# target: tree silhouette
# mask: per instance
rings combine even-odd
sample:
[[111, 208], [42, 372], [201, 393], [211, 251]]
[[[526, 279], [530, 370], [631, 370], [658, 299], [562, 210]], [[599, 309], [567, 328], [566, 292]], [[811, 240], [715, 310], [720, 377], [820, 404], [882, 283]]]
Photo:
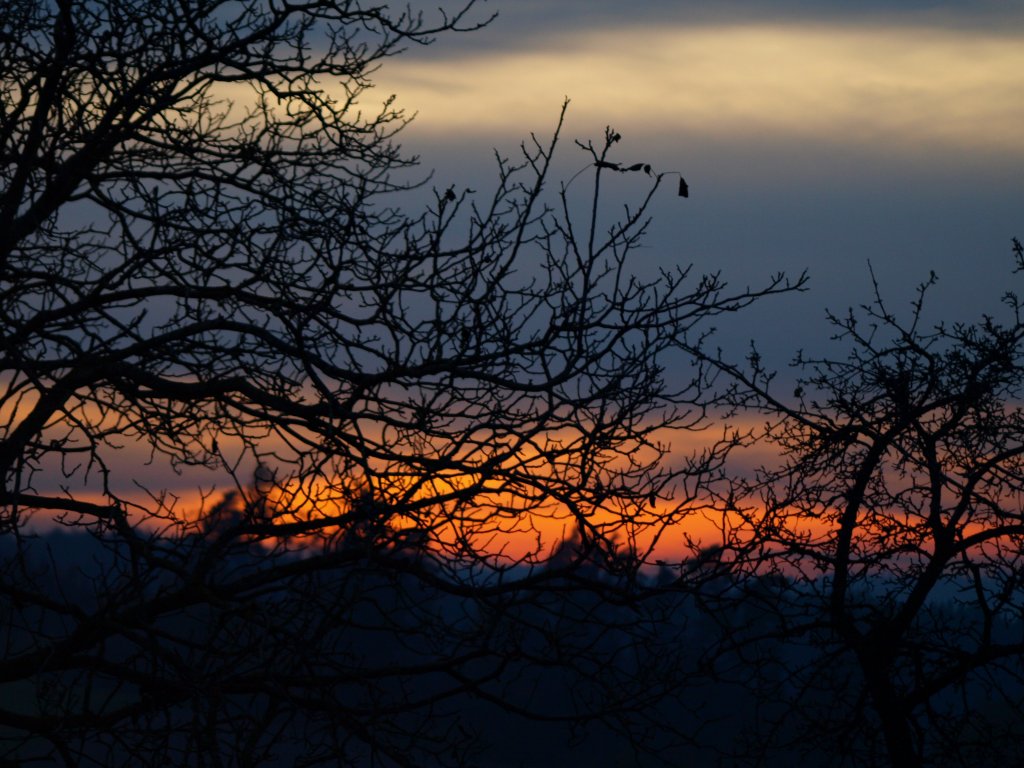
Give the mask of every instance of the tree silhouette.
[[[754, 355], [749, 366], [722, 365], [734, 379], [730, 403], [767, 414], [766, 438], [781, 450], [781, 466], [764, 468], [756, 481], [722, 502], [736, 523], [730, 546], [735, 572], [746, 574], [716, 606], [724, 617], [726, 604], [743, 607], [724, 628], [723, 658], [763, 654], [759, 669], [777, 671], [757, 684], [777, 705], [765, 722], [765, 731], [804, 743], [810, 753], [842, 744], [852, 765], [972, 765], [1019, 760], [1023, 725], [1018, 715], [1024, 696], [1024, 601], [1021, 498], [1024, 491], [1024, 415], [1021, 406], [1024, 366], [1024, 321], [1018, 296], [1006, 294], [1002, 320], [988, 315], [976, 323], [925, 325], [925, 304], [935, 274], [922, 286], [907, 320], [888, 308], [876, 283], [874, 301], [855, 312], [830, 318], [846, 356], [796, 359], [804, 375], [792, 397], [782, 393]], [[739, 679], [752, 670], [735, 669]]]
[[[5, 630], [0, 668], [0, 725], [5, 757], [29, 764], [268, 764], [301, 763], [454, 764], [470, 760], [474, 741], [458, 723], [465, 693], [530, 714], [506, 672], [528, 661], [551, 665], [553, 646], [529, 651], [515, 597], [562, 584], [591, 555], [630, 542], [630, 569], [644, 560], [643, 543], [687, 514], [687, 502], [720, 468], [729, 440], [684, 465], [666, 463], [667, 435], [703, 425], [701, 366], [680, 385], [664, 380], [668, 356], [699, 342], [710, 318], [795, 286], [778, 277], [759, 289], [730, 292], [716, 275], [693, 279], [683, 270], [636, 278], [627, 264], [662, 176], [649, 175], [650, 190], [615, 224], [599, 221], [597, 181], [619, 135], [610, 130], [596, 148], [590, 219], [573, 216], [578, 188], [549, 192], [549, 165], [558, 140], [526, 142], [518, 160], [499, 159], [493, 195], [477, 198], [449, 186], [420, 214], [400, 207], [417, 177], [393, 138], [405, 121], [392, 99], [374, 100], [369, 78], [382, 60], [439, 33], [476, 27], [472, 1], [429, 19], [408, 9], [336, 0], [287, 3], [123, 0], [14, 0], [0, 18], [0, 174], [0, 460]], [[164, 481], [130, 482], [118, 456], [137, 451], [196, 485], [235, 478], [194, 505], [179, 500]], [[543, 568], [552, 530], [578, 530], [581, 554], [556, 568]], [[49, 526], [89, 533], [87, 553], [59, 563]], [[559, 643], [557, 663], [591, 676], [599, 648], [582, 639], [575, 656]], [[571, 722], [610, 715], [608, 703], [589, 701], [550, 718]], [[636, 579], [595, 579], [601, 590], [627, 592]], [[683, 499], [654, 511], [649, 499]]]

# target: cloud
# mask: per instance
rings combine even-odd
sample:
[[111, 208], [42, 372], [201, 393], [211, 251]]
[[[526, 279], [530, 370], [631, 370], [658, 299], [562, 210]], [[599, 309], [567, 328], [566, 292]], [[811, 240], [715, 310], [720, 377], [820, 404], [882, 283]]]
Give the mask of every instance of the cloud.
[[762, 23], [846, 25], [851, 24], [896, 27], [932, 27], [962, 32], [966, 30], [1001, 32], [1024, 23], [1024, 6], [999, 0], [863, 0], [853, 3], [842, 0], [654, 0], [625, 3], [618, 0], [502, 0], [476, 0], [477, 5], [468, 18], [480, 23], [494, 13], [497, 17], [484, 30], [465, 35], [443, 35], [437, 45], [410, 49], [407, 55], [418, 57], [445, 57], [461, 55], [468, 51], [557, 47], [567, 34], [616, 30], [639, 24], [695, 28]]
[[1024, 124], [1024, 36], [980, 31], [964, 32], [932, 27], [922, 28], [759, 23], [696, 27], [640, 25], [612, 29], [604, 28], [563, 35], [556, 46], [478, 52], [449, 59], [395, 59], [378, 74], [379, 91], [398, 94], [401, 105], [419, 113], [417, 132], [521, 137], [526, 130], [548, 128], [564, 95], [572, 98], [575, 118], [613, 124], [646, 135], [677, 132], [729, 140], [772, 137], [893, 149], [925, 146], [962, 147], [1024, 155], [1019, 125]]

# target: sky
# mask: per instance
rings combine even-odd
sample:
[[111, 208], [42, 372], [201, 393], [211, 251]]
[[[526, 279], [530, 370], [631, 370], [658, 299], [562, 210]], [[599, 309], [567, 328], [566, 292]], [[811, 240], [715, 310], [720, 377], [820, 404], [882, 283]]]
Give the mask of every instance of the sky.
[[[694, 264], [697, 271], [719, 271], [736, 286], [759, 285], [775, 272], [810, 273], [810, 290], [800, 295], [774, 298], [720, 324], [719, 343], [735, 358], [742, 357], [753, 339], [784, 382], [787, 364], [798, 348], [818, 353], [830, 349], [826, 307], [839, 312], [870, 299], [870, 261], [892, 308], [907, 311], [916, 286], [933, 270], [940, 276], [929, 307], [935, 320], [971, 320], [999, 310], [998, 299], [1006, 289], [1024, 290], [1024, 274], [1014, 276], [1010, 238], [1024, 233], [1024, 2], [857, 2], [738, 0], [480, 0], [476, 17], [498, 16], [486, 27], [472, 33], [441, 36], [433, 46], [412, 48], [383, 64], [367, 104], [394, 94], [415, 120], [401, 138], [407, 152], [419, 154], [438, 189], [454, 184], [487, 192], [495, 182], [494, 150], [510, 156], [530, 133], [549, 137], [565, 97], [571, 101], [556, 168], [565, 179], [588, 163], [572, 139], [600, 139], [609, 124], [623, 135], [617, 159], [684, 173], [691, 197], [681, 200], [670, 183], [656, 197], [647, 248], [635, 255], [638, 270]], [[145, 485], [166, 485], [165, 468], [143, 464], [130, 474]], [[436, 2], [422, 3], [425, 13], [436, 12]]]
[[386, 62], [377, 76], [376, 97], [396, 93], [399, 105], [417, 117], [402, 139], [407, 150], [419, 154], [440, 188], [453, 183], [487, 191], [494, 178], [493, 150], [510, 156], [531, 132], [549, 136], [564, 97], [571, 100], [558, 166], [567, 177], [587, 163], [571, 139], [600, 139], [607, 124], [622, 134], [620, 161], [647, 161], [657, 169], [681, 170], [690, 185], [690, 199], [680, 200], [669, 187], [656, 199], [643, 267], [694, 264], [699, 271], [720, 271], [735, 285], [757, 285], [776, 271], [811, 274], [809, 292], [768, 302], [724, 324], [722, 343], [741, 352], [755, 338], [773, 365], [784, 368], [797, 349], [827, 350], [826, 307], [840, 312], [871, 299], [870, 263], [892, 308], [907, 310], [915, 289], [933, 269], [940, 278], [929, 305], [936, 320], [972, 320], [997, 309], [999, 296], [1014, 285], [1024, 290], [1024, 276], [1012, 276], [1011, 237], [1024, 235], [1024, 2], [861, 2], [735, 1], [488, 0], [477, 7], [477, 16], [498, 15], [484, 30], [439, 39]]

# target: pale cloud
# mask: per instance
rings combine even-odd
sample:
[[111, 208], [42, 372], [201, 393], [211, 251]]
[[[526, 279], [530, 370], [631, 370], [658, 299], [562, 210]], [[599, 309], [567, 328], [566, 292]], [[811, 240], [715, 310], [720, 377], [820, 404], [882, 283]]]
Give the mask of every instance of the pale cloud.
[[641, 26], [566, 35], [555, 48], [471, 53], [448, 60], [393, 60], [377, 75], [378, 87], [363, 102], [394, 92], [407, 110], [418, 113], [417, 132], [519, 137], [526, 131], [548, 129], [563, 97], [570, 96], [575, 118], [613, 124], [648, 134], [683, 132], [739, 140], [761, 137], [877, 145], [890, 149], [945, 146], [1024, 155], [1024, 98], [1024, 35], [933, 28], [758, 24], [692, 28]]

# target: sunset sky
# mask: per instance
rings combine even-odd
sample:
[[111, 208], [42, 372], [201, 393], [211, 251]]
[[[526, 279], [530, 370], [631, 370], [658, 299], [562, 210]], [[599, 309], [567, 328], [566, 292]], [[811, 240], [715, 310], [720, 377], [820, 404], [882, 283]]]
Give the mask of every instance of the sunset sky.
[[564, 97], [572, 99], [559, 163], [567, 177], [587, 163], [571, 139], [599, 139], [609, 123], [624, 136], [618, 160], [684, 172], [692, 192], [686, 201], [667, 188], [657, 201], [648, 252], [641, 256], [653, 265], [696, 264], [700, 270], [720, 270], [736, 284], [756, 284], [774, 270], [811, 271], [811, 290], [802, 296], [776, 300], [739, 319], [724, 340], [742, 350], [751, 336], [763, 343], [774, 365], [784, 365], [797, 347], [822, 348], [828, 337], [823, 308], [842, 310], [870, 298], [869, 259], [895, 309], [906, 307], [915, 287], [934, 269], [941, 278], [932, 303], [936, 318], [974, 320], [1014, 284], [1010, 238], [1024, 233], [1024, 4], [1012, 2], [869, 2], [855, 4], [812, 2], [615, 2], [604, 0], [487, 0], [478, 15], [499, 14], [489, 27], [471, 34], [443, 37], [432, 47], [412, 49], [383, 65], [375, 95], [398, 94], [399, 104], [418, 117], [403, 139], [407, 150], [419, 153], [441, 187], [453, 183], [485, 190], [494, 179], [492, 147], [507, 155], [531, 132], [549, 135]]
[[[495, 182], [494, 149], [509, 156], [530, 133], [549, 137], [564, 98], [572, 99], [557, 165], [563, 179], [588, 165], [572, 139], [600, 139], [607, 124], [624, 136], [615, 159], [684, 172], [691, 196], [681, 200], [670, 183], [656, 198], [647, 249], [634, 254], [638, 271], [694, 263], [699, 271], [721, 270], [733, 284], [758, 286], [776, 271], [811, 273], [809, 292], [765, 302], [724, 325], [719, 341], [735, 357], [743, 356], [751, 339], [757, 340], [771, 367], [784, 368], [797, 349], [827, 349], [826, 306], [839, 311], [870, 299], [869, 259], [894, 309], [906, 311], [915, 287], [934, 269], [941, 278], [931, 301], [932, 318], [974, 320], [984, 312], [998, 312], [998, 297], [1009, 287], [1024, 291], [1024, 275], [1012, 276], [1011, 237], [1024, 235], [1024, 2], [863, 2], [855, 5], [819, 2], [683, 2], [663, 0], [486, 0], [475, 11], [477, 19], [499, 14], [488, 27], [470, 34], [442, 36], [434, 45], [413, 48], [383, 63], [373, 90], [361, 98], [368, 107], [395, 93], [400, 107], [418, 116], [402, 138], [406, 152], [419, 154], [436, 187], [470, 187], [486, 194]], [[134, 467], [123, 475], [149, 486], [167, 485], [166, 469], [129, 450], [117, 461]], [[614, 177], [627, 194], [644, 178]], [[182, 477], [170, 483], [186, 496], [196, 484]]]

